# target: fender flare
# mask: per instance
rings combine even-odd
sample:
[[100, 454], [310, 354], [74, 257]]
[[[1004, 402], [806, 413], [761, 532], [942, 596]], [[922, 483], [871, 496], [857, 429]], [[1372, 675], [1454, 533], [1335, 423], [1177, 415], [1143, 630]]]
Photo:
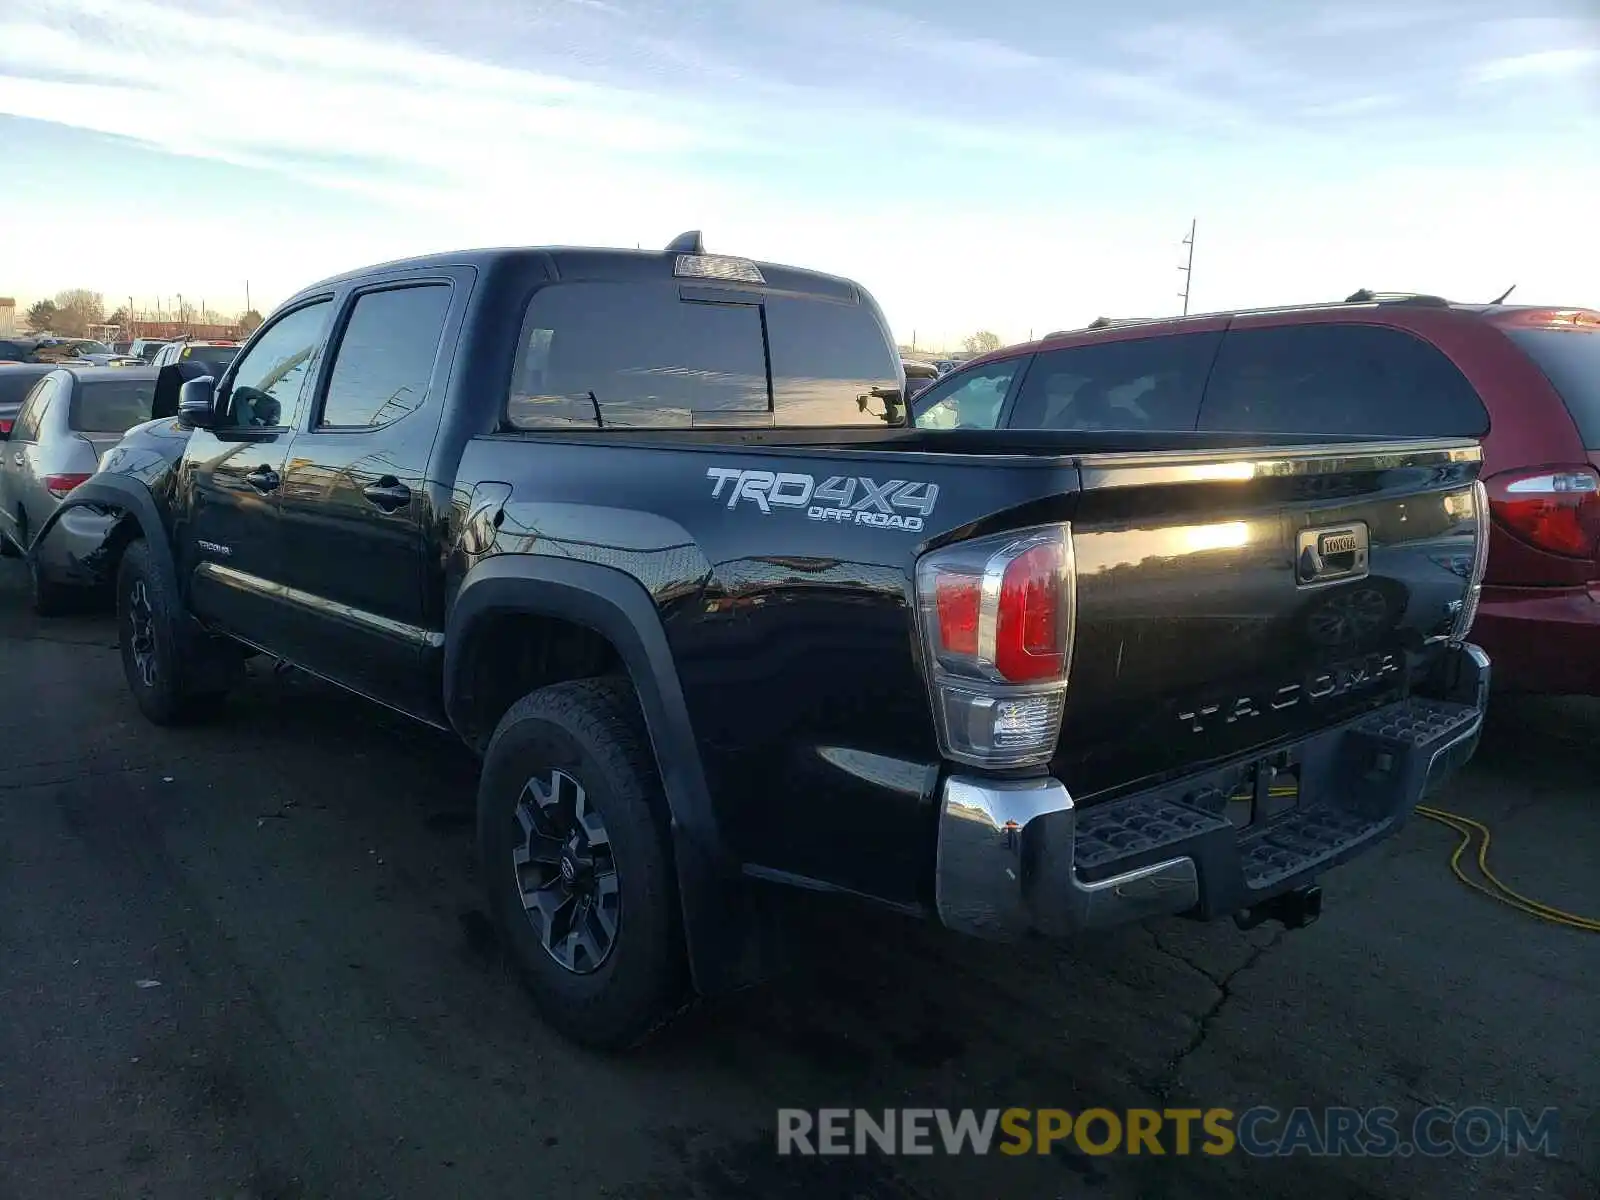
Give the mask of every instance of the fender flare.
[[183, 596], [185, 592], [180, 587], [167, 524], [155, 496], [143, 482], [123, 475], [102, 474], [91, 477], [72, 491], [46, 520], [34, 536], [26, 553], [31, 562], [35, 556], [37, 549], [67, 510], [79, 507], [100, 507], [116, 509], [131, 514], [138, 523], [151, 552], [153, 563], [171, 587], [173, 595]]
[[642, 584], [622, 570], [585, 561], [534, 555], [499, 555], [472, 568], [455, 596], [447, 614], [444, 661], [445, 711], [457, 733], [470, 733], [458, 684], [461, 662], [473, 625], [488, 614], [515, 613], [558, 618], [593, 630], [616, 647], [636, 691], [668, 806], [685, 941], [693, 985], [703, 995], [727, 993], [770, 975], [777, 950], [764, 908], [739, 877], [736, 860], [721, 835], [676, 668], [656, 604]]
[[635, 578], [618, 569], [584, 561], [533, 555], [500, 555], [482, 562], [466, 576], [447, 614], [443, 669], [446, 714], [459, 735], [470, 733], [464, 711], [466, 701], [459, 684], [463, 658], [475, 623], [488, 615], [517, 613], [557, 618], [591, 629], [615, 646], [635, 687], [674, 825], [714, 858], [722, 858], [724, 850], [674, 661], [654, 599]]

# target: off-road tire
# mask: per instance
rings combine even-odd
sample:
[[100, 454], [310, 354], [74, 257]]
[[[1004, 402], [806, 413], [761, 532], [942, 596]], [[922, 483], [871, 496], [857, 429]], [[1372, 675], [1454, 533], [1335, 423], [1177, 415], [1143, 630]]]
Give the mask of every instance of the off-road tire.
[[228, 647], [217, 646], [185, 629], [186, 616], [180, 602], [155, 564], [148, 543], [141, 537], [128, 544], [119, 563], [115, 591], [120, 650], [127, 683], [142, 714], [156, 725], [180, 724], [210, 714], [220, 706], [235, 662], [243, 660]]
[[[508, 953], [545, 1021], [569, 1039], [598, 1050], [633, 1048], [684, 1008], [689, 986], [666, 803], [633, 688], [626, 679], [596, 678], [555, 684], [525, 695], [502, 717], [485, 753], [478, 797], [478, 839], [489, 903]], [[620, 904], [608, 953], [589, 973], [576, 973], [547, 951], [525, 906], [513, 853], [525, 834], [516, 814], [530, 781], [547, 782], [558, 770], [584, 789], [587, 807], [598, 813], [607, 835]]]

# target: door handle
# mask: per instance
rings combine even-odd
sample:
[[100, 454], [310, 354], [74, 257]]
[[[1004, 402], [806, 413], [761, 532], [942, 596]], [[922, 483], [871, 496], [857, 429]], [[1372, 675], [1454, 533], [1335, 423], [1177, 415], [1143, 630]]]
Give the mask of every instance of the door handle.
[[269, 492], [278, 488], [281, 482], [279, 474], [268, 466], [263, 465], [245, 475], [245, 479], [252, 487], [261, 492]]
[[392, 476], [385, 476], [378, 481], [363, 488], [363, 495], [370, 502], [386, 512], [392, 512], [408, 504], [411, 499], [411, 490]]

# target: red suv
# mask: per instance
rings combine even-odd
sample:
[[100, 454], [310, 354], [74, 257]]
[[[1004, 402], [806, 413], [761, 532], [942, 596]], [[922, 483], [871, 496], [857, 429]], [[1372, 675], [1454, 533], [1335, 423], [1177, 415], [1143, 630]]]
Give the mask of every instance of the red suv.
[[1525, 691], [1600, 694], [1600, 313], [1589, 309], [1456, 304], [1431, 296], [1358, 294], [1346, 303], [1110, 324], [1001, 350], [967, 364], [914, 398], [914, 422], [924, 428], [1217, 431], [1384, 437], [1468, 436], [1483, 440], [1492, 522], [1489, 563], [1473, 638], [1494, 656], [1496, 687]]

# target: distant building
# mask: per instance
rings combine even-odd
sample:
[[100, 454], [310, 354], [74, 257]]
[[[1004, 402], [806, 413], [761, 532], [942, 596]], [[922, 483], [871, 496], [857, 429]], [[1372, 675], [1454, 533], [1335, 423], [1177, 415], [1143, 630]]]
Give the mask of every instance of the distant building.
[[8, 297], [0, 297], [0, 337], [6, 337], [14, 335], [16, 331], [16, 302], [14, 298]]

